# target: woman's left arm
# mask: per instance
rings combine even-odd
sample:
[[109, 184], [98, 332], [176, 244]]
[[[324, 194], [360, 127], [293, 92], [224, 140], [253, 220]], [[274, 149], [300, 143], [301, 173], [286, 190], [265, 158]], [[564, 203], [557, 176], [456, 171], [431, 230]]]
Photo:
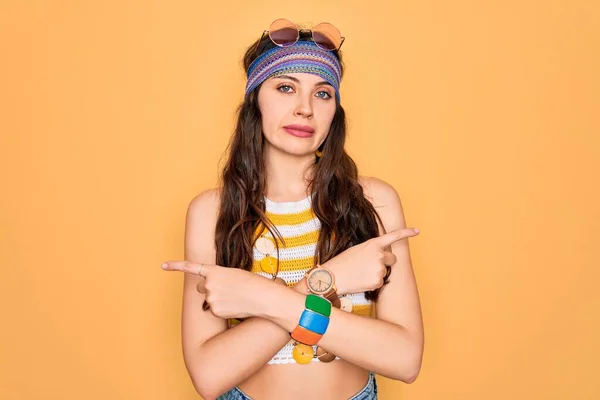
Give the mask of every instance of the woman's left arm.
[[[423, 326], [419, 296], [410, 256], [408, 239], [402, 239], [392, 244], [391, 249], [397, 259], [396, 263], [392, 266], [388, 284], [382, 288], [376, 307], [377, 319], [363, 317], [336, 309], [332, 310], [328, 328], [318, 344], [346, 361], [383, 376], [411, 384], [417, 377], [420, 371], [424, 344]], [[394, 188], [385, 182], [375, 178], [367, 178], [363, 185], [365, 192], [376, 208], [387, 232], [407, 227], [400, 199]], [[304, 309], [304, 295], [294, 291], [285, 290], [273, 294], [278, 299], [268, 302], [274, 306], [265, 308], [263, 317], [273, 321], [290, 333], [297, 325], [300, 315]]]

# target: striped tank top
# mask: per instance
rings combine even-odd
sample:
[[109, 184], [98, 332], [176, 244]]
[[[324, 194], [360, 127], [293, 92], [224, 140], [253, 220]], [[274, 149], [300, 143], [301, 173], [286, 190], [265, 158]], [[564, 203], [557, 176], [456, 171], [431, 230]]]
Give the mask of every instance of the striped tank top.
[[[274, 277], [271, 272], [277, 267], [277, 258], [279, 262], [279, 270], [277, 277], [282, 278], [290, 288], [304, 278], [305, 273], [316, 264], [314, 258], [321, 225], [320, 221], [312, 211], [311, 203], [312, 197], [310, 196], [302, 200], [290, 202], [274, 202], [265, 197], [265, 214], [283, 237], [285, 244], [271, 235], [269, 231], [263, 228], [257, 229], [255, 235], [261, 235], [273, 242], [278, 241], [279, 254], [276, 249], [268, 255], [261, 252], [261, 246], [255, 246], [253, 250], [253, 263], [251, 272], [270, 278]], [[353, 304], [352, 313], [367, 317], [374, 317], [374, 308], [372, 302], [365, 298], [365, 293], [345, 294], [340, 297], [348, 297]], [[290, 340], [267, 364], [275, 364], [296, 363], [292, 356], [293, 340]], [[230, 328], [240, 322], [233, 318], [228, 321]], [[320, 362], [316, 356], [311, 362]], [[315, 351], [317, 346], [312, 346]]]

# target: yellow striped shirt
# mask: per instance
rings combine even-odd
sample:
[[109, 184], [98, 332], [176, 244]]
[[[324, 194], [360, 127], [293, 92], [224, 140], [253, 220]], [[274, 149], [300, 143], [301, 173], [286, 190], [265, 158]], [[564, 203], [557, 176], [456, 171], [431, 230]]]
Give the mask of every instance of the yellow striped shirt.
[[[321, 226], [320, 221], [313, 213], [311, 205], [312, 198], [310, 196], [302, 200], [290, 202], [274, 202], [269, 199], [265, 198], [266, 205], [265, 210], [266, 215], [281, 234], [283, 241], [273, 235], [263, 227], [259, 227], [255, 233], [256, 237], [261, 235], [279, 246], [279, 251], [275, 250], [268, 254], [261, 252], [266, 248], [256, 244], [253, 251], [253, 259], [252, 272], [272, 279], [277, 260], [279, 260], [279, 270], [277, 277], [282, 278], [290, 288], [302, 279], [307, 271], [315, 265], [314, 256]], [[364, 293], [342, 295], [352, 300], [353, 308], [352, 313], [367, 317], [373, 317], [375, 312], [372, 302], [366, 299]], [[293, 342], [291, 339], [267, 364], [296, 363], [292, 356]], [[237, 320], [229, 320], [229, 327], [237, 325]], [[315, 356], [312, 362], [320, 362]], [[270, 262], [267, 257], [271, 257]]]

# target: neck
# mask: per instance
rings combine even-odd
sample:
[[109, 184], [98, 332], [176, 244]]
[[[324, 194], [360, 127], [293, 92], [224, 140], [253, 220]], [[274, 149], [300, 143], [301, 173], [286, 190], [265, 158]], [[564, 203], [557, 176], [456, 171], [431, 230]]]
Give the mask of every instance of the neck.
[[308, 184], [312, 176], [315, 160], [315, 156], [311, 154], [298, 156], [286, 153], [267, 145], [264, 151], [265, 168], [267, 176], [266, 183], [266, 197], [274, 201], [291, 201], [300, 200], [308, 196], [307, 190]]

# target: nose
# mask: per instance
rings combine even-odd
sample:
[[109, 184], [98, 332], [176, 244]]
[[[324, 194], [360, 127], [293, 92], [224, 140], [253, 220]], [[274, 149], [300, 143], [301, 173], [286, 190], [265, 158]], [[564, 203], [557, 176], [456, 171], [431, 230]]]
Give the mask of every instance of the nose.
[[294, 112], [294, 116], [302, 116], [310, 119], [313, 115], [312, 104], [310, 96], [304, 95], [296, 96], [298, 100]]

